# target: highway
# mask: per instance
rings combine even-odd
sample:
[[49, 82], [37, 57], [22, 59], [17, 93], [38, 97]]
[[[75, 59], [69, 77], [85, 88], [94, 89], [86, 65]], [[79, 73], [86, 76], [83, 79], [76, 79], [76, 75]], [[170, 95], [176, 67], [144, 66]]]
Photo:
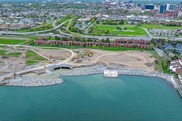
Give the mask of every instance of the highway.
[[[74, 33], [69, 34], [64, 32], [59, 29], [59, 28], [63, 26], [66, 22], [70, 21], [72, 20], [68, 20], [64, 22], [57, 26], [56, 27], [55, 22], [52, 23], [54, 24], [52, 24], [54, 28], [47, 30], [32, 32], [22, 32], [6, 31], [0, 31], [0, 35], [9, 35], [26, 36], [30, 35], [37, 36], [43, 36], [45, 37], [52, 36], [65, 37], [63, 36], [72, 37], [79, 37], [86, 38], [101, 39], [105, 39], [109, 38], [110, 40], [121, 39], [121, 38], [126, 39], [136, 39], [140, 40], [141, 39], [150, 41], [153, 38], [168, 38], [170, 37], [156, 37], [151, 34], [150, 33], [147, 29], [148, 28], [142, 28], [147, 32], [147, 36], [139, 36], [127, 37], [123, 36], [125, 37], [117, 36], [102, 36], [86, 35]], [[52, 34], [46, 32], [51, 32], [53, 30], [57, 30], [58, 28], [59, 34]], [[178, 41], [176, 40], [182, 41], [182, 37], [174, 37], [176, 38], [171, 38], [172, 39]], [[94, 25], [93, 23], [92, 25]]]
[[91, 23], [92, 24], [88, 26], [84, 32], [86, 34], [88, 34], [90, 28], [93, 27], [94, 27], [94, 26], [97, 22], [98, 21], [102, 18], [97, 18], [99, 19], [95, 20], [95, 22]]
[[[64, 22], [57, 26], [54, 26], [54, 28], [46, 30], [33, 32], [22, 32], [8, 31], [0, 31], [0, 35], [20, 35], [24, 36], [29, 35], [39, 35], [39, 34], [48, 32], [59, 29], [60, 27], [64, 25], [67, 21], [70, 21], [68, 20]], [[55, 24], [55, 22], [52, 23]]]

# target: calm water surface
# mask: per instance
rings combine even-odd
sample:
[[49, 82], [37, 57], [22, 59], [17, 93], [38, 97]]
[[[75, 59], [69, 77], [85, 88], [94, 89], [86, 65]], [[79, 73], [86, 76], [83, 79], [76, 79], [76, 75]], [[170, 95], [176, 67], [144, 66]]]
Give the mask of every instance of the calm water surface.
[[45, 87], [32, 88], [18, 87], [0, 87], [0, 121], [9, 120], [17, 121], [42, 120], [48, 120], [46, 121], [55, 120], [82, 120], [86, 121], [91, 120], [107, 120], [109, 121], [114, 120], [149, 121], [182, 121], [182, 100], [179, 96], [177, 92], [173, 89], [171, 85], [164, 80], [159, 78], [153, 78], [137, 76], [121, 76], [117, 79], [105, 78], [101, 75], [90, 75], [92, 76], [69, 77], [62, 77], [66, 81], [61, 85]]

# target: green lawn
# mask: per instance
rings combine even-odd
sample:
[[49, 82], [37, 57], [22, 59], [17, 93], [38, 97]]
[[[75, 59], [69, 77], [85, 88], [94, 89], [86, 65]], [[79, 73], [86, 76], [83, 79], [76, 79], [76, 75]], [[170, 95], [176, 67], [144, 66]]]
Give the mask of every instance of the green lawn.
[[21, 54], [21, 52], [14, 52], [6, 54], [8, 56], [15, 57], [19, 57]]
[[61, 31], [66, 33], [71, 34], [71, 32], [70, 31], [65, 29], [66, 28], [60, 28]]
[[147, 50], [145, 49], [137, 48], [133, 48], [119, 47], [89, 47], [87, 48], [96, 49], [104, 50], [113, 51], [125, 51], [138, 50], [138, 51], [141, 50]]
[[[64, 18], [56, 22], [56, 25], [58, 25], [70, 19], [71, 18]], [[66, 24], [66, 23], [65, 22], [65, 24]], [[67, 24], [68, 24], [68, 23], [67, 22]]]
[[19, 44], [25, 42], [25, 40], [20, 40], [6, 39], [0, 39], [0, 44]]
[[0, 50], [0, 54], [1, 56], [5, 54], [7, 51], [3, 50]]
[[19, 30], [19, 32], [29, 32], [40, 31], [52, 29], [53, 27], [52, 23], [48, 23], [50, 24], [45, 24], [40, 26], [28, 29], [23, 30]]
[[[107, 35], [122, 36], [146, 36], [147, 34], [142, 28], [136, 27], [132, 25], [123, 26], [121, 25], [107, 25], [97, 24], [94, 28], [93, 33], [90, 34], [97, 35]], [[126, 29], [118, 30], [117, 27], [126, 27]]]
[[64, 25], [64, 27], [67, 27], [69, 23], [69, 21], [67, 21]]
[[5, 46], [0, 45], [0, 48], [4, 48]]
[[181, 29], [182, 27], [182, 26], [171, 26], [157, 25], [143, 24], [142, 23], [140, 27], [151, 29]]
[[78, 49], [82, 48], [87, 49], [96, 49], [101, 50], [114, 51], [133, 51], [131, 50], [140, 51], [144, 51], [142, 50], [150, 51], [150, 48], [149, 50], [145, 49], [137, 48], [133, 48], [119, 47], [100, 47], [94, 46], [96, 47], [92, 46], [88, 47], [72, 46], [59, 46], [62, 48], [74, 49]]
[[170, 62], [163, 57], [162, 59], [156, 52], [153, 52], [152, 54], [152, 58], [153, 57], [156, 59], [154, 65], [155, 63], [155, 70], [161, 72], [163, 72], [167, 74], [172, 74], [169, 69], [168, 67], [169, 67]]
[[13, 57], [18, 57], [23, 53], [19, 52], [11, 52], [9, 53], [5, 50], [0, 50], [0, 56], [4, 56]]
[[25, 59], [26, 58], [27, 59], [26, 62], [27, 65], [33, 65], [39, 63], [41, 61], [45, 61], [46, 59], [40, 56], [31, 50], [28, 50], [26, 53]]

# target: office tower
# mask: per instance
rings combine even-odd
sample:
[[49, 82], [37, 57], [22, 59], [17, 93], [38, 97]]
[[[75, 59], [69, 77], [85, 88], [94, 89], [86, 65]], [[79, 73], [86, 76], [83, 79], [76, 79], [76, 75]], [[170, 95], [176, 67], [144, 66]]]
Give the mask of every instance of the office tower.
[[154, 5], [152, 4], [146, 4], [145, 7], [146, 10], [153, 10], [154, 9]]
[[159, 11], [159, 13], [164, 13], [164, 12], [166, 9], [166, 5], [161, 5]]

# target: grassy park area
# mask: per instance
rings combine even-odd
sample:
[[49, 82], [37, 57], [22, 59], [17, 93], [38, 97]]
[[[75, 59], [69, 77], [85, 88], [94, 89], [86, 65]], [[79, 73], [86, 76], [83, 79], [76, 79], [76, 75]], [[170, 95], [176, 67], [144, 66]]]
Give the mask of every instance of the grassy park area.
[[31, 50], [28, 50], [26, 53], [26, 57], [25, 55], [26, 60], [26, 64], [29, 65], [33, 65], [39, 63], [41, 61], [45, 61], [46, 59], [40, 56]]
[[[147, 51], [150, 51], [150, 48], [149, 50], [140, 48], [133, 48], [119, 47], [103, 47], [92, 46], [88, 47], [81, 47], [84, 49], [95, 49], [99, 50], [114, 51], [145, 51], [143, 50]], [[62, 48], [73, 49], [80, 49], [80, 46], [58, 46]], [[57, 48], [56, 46], [55, 48]]]
[[52, 29], [53, 27], [52, 23], [47, 23], [49, 24], [44, 24], [40, 26], [28, 29], [22, 30], [19, 31], [21, 32], [31, 32], [40, 31]]
[[67, 21], [64, 25], [64, 27], [67, 27], [69, 23], [69, 21]]
[[[105, 35], [120, 36], [146, 36], [147, 34], [142, 28], [136, 27], [132, 25], [125, 25], [127, 26], [119, 25], [107, 25], [97, 24], [94, 28], [92, 33], [90, 34], [97, 35]], [[120, 29], [117, 28], [122, 28]]]
[[163, 57], [161, 57], [155, 52], [153, 52], [152, 54], [152, 58], [153, 57], [156, 59], [154, 65], [155, 63], [155, 70], [161, 72], [161, 71], [167, 74], [171, 74], [170, 70], [168, 69], [170, 62]]
[[11, 44], [15, 45], [16, 44], [20, 44], [24, 42], [25, 42], [25, 40], [21, 40], [7, 39], [1, 39], [0, 37], [0, 44]]
[[[56, 24], [57, 26], [62, 23], [70, 19], [71, 18], [64, 18], [62, 19], [57, 21]], [[68, 22], [67, 23], [68, 25]]]
[[182, 27], [182, 26], [169, 26], [159, 25], [145, 24], [141, 24], [140, 28], [141, 27], [151, 29], [181, 29]]
[[19, 57], [21, 53], [22, 52], [8, 52], [5, 50], [0, 50], [0, 56], [14, 57]]
[[91, 49], [105, 50], [110, 51], [138, 51], [147, 50], [145, 49], [137, 48], [133, 48], [119, 47], [88, 47]]

